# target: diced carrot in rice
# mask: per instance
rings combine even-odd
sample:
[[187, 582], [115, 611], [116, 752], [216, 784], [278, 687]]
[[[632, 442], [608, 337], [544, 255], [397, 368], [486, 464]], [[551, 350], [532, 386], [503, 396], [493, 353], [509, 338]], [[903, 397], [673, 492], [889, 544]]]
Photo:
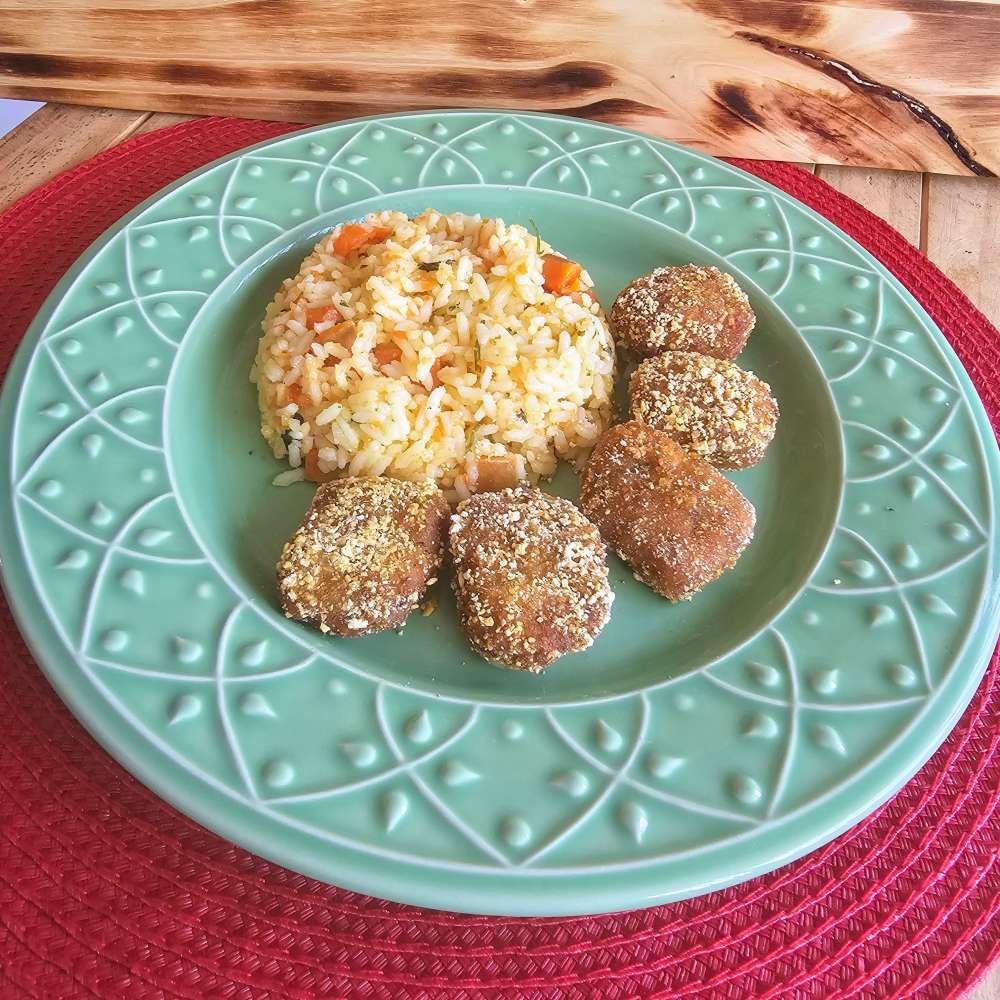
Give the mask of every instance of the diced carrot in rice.
[[392, 229], [385, 227], [376, 227], [362, 224], [348, 223], [343, 226], [339, 234], [334, 242], [333, 251], [337, 256], [346, 256], [355, 251], [370, 245], [382, 242], [392, 233]]
[[335, 306], [330, 305], [328, 306], [314, 306], [306, 309], [306, 323], [310, 328], [314, 328], [320, 324], [339, 323], [343, 320], [343, 316]]
[[399, 361], [402, 357], [402, 351], [400, 347], [394, 343], [378, 344], [372, 351], [378, 365], [382, 366]]
[[356, 329], [353, 322], [345, 321], [316, 334], [315, 341], [322, 344], [331, 343], [339, 343], [350, 351], [356, 337]]
[[297, 382], [287, 386], [287, 394], [289, 402], [295, 404], [301, 412], [304, 405], [311, 403], [311, 397]]
[[546, 290], [558, 295], [567, 294], [577, 290], [582, 268], [580, 264], [554, 254], [545, 254], [543, 258], [543, 285]]
[[410, 279], [418, 291], [429, 292], [436, 290], [440, 285], [433, 273], [421, 270], [417, 270], [410, 278]]

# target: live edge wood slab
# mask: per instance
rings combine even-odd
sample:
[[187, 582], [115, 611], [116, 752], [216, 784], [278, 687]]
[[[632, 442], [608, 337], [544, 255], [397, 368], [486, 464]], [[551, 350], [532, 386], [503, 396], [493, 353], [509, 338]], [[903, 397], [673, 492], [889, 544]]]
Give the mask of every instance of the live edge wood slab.
[[555, 110], [642, 129], [721, 155], [875, 166], [943, 173], [995, 175], [1000, 169], [1000, 0], [477, 0], [106, 0], [0, 1], [0, 96], [193, 114], [228, 114], [311, 122], [388, 110], [465, 106]]

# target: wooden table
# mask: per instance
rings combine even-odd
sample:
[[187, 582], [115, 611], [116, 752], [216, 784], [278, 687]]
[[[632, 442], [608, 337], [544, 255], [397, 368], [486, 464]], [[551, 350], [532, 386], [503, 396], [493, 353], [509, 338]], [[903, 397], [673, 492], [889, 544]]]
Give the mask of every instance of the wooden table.
[[[961, 177], [860, 168], [802, 164], [832, 185], [886, 220], [939, 266], [995, 324], [1000, 327], [1000, 279], [997, 275], [1000, 255], [1000, 178]], [[0, 141], [0, 210], [56, 174], [133, 136], [185, 120], [187, 116], [47, 104]], [[1000, 963], [968, 995], [966, 1000], [1000, 1000]]]

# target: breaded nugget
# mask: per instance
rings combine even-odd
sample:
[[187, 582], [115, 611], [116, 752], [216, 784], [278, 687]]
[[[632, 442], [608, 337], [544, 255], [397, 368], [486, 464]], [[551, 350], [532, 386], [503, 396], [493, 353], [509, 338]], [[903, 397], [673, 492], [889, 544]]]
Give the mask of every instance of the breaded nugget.
[[583, 473], [580, 503], [582, 510], [598, 526], [605, 541], [630, 565], [638, 579], [672, 601], [685, 600], [733, 566], [752, 537], [756, 514], [749, 501], [708, 463], [685, 450], [664, 433], [634, 420], [608, 430], [596, 444]]
[[610, 316], [612, 331], [617, 342], [641, 357], [651, 357], [668, 350], [688, 350], [723, 359], [732, 359], [742, 351], [755, 323], [755, 317], [746, 294], [731, 276], [715, 267], [691, 264], [682, 266], [664, 266], [633, 281], [620, 292], [613, 305]]
[[609, 619], [613, 595], [609, 587], [605, 547], [596, 528], [569, 501], [531, 489], [506, 489], [499, 492], [481, 493], [462, 502], [452, 520], [448, 541], [455, 570], [453, 583], [462, 627], [472, 646], [485, 658], [515, 669], [539, 672], [561, 655], [588, 648]]
[[738, 469], [753, 466], [761, 460], [775, 433], [779, 408], [766, 383], [731, 362], [692, 352], [673, 351], [642, 361], [630, 379], [630, 405], [632, 418], [665, 432], [680, 445], [704, 458], [717, 468]]
[[318, 627], [323, 632], [346, 636], [364, 635], [400, 626], [417, 605], [427, 586], [434, 581], [442, 562], [450, 508], [442, 491], [432, 481], [406, 482], [377, 476], [339, 479], [320, 485], [302, 524], [285, 545], [276, 568], [282, 607], [287, 617]]

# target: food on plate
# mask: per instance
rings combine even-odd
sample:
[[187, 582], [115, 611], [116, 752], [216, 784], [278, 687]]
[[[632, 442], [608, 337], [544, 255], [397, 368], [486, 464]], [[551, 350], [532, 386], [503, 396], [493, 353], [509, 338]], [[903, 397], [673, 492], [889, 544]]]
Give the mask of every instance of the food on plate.
[[568, 501], [527, 487], [479, 494], [460, 503], [449, 530], [449, 548], [455, 571], [453, 581], [461, 626], [473, 647], [485, 658], [515, 669], [539, 672], [561, 655], [588, 648], [609, 619], [613, 596], [608, 581], [605, 547], [596, 528]]
[[631, 376], [629, 390], [632, 418], [664, 432], [686, 449], [700, 456], [718, 468], [739, 469], [753, 466], [761, 460], [775, 433], [779, 409], [768, 385], [751, 373], [730, 362], [691, 352], [671, 351], [642, 362]]
[[616, 426], [604, 434], [592, 452], [582, 475], [580, 507], [599, 529], [605, 541], [630, 565], [638, 579], [672, 601], [685, 600], [733, 566], [752, 537], [756, 514], [750, 502], [708, 462], [684, 449], [665, 433], [635, 420]]
[[318, 627], [322, 632], [345, 636], [363, 635], [402, 626], [438, 573], [443, 557], [450, 507], [442, 491], [432, 481], [408, 482], [382, 477], [351, 477], [320, 484], [305, 519], [284, 547], [276, 569], [282, 607], [287, 617]]
[[381, 211], [335, 228], [318, 243], [293, 277], [285, 280], [267, 309], [251, 379], [257, 384], [262, 433], [276, 456], [301, 473], [283, 472], [282, 485], [300, 477], [319, 482], [339, 476], [386, 475], [408, 480], [432, 479], [454, 499], [468, 496], [479, 483], [532, 483], [553, 473], [560, 457], [579, 465], [612, 418], [615, 351], [603, 312], [591, 291], [592, 281], [581, 265], [554, 252], [538, 234], [502, 220], [428, 210], [413, 219], [398, 211]]
[[668, 350], [692, 351], [723, 359], [732, 359], [741, 352], [755, 324], [755, 316], [746, 294], [731, 276], [715, 267], [690, 264], [681, 266], [664, 266], [634, 280], [621, 291], [613, 304], [610, 317], [615, 338], [621, 345], [640, 357], [651, 357]]
[[[588, 648], [607, 622], [612, 604], [605, 541], [630, 564], [637, 578], [670, 600], [687, 599], [734, 564], [754, 534], [753, 505], [713, 468], [743, 468], [759, 462], [775, 432], [779, 408], [765, 383], [728, 360], [742, 348], [755, 320], [746, 296], [727, 273], [695, 265], [660, 268], [625, 287], [611, 310], [615, 335], [636, 354], [646, 355], [630, 379], [631, 422], [612, 428], [615, 345], [586, 270], [518, 224], [429, 209], [414, 218], [386, 210], [332, 229], [283, 285], [267, 309], [251, 379], [257, 386], [263, 436], [290, 468], [274, 479], [281, 486], [304, 478], [319, 484], [309, 513], [283, 550], [276, 572], [285, 615], [337, 635], [362, 635], [401, 626], [438, 575], [448, 543], [461, 627], [478, 654], [511, 668], [538, 673], [560, 656]], [[553, 473], [560, 458], [583, 468], [580, 506], [539, 491], [534, 484]]]

